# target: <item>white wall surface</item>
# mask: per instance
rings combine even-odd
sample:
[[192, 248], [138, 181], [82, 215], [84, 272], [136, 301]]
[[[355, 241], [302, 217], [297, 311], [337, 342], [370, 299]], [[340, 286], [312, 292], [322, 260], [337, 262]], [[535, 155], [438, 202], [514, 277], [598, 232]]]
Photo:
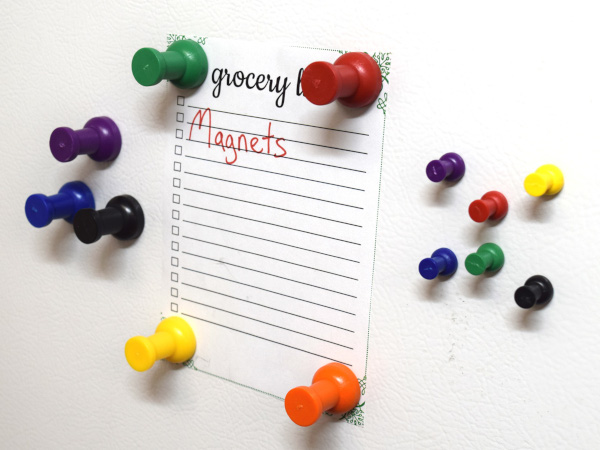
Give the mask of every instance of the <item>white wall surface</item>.
[[[1, 21], [0, 109], [3, 162], [1, 170], [0, 443], [1, 448], [360, 448], [599, 448], [600, 298], [597, 285], [599, 234], [598, 172], [600, 165], [600, 31], [593, 2], [501, 2], [493, 6], [478, 2], [375, 2], [310, 0], [290, 2], [264, 0], [207, 2], [43, 1], [3, 2]], [[341, 423], [321, 423], [304, 430], [287, 419], [281, 401], [209, 376], [164, 363], [143, 375], [130, 370], [123, 357], [124, 342], [132, 335], [153, 331], [160, 301], [154, 290], [162, 272], [161, 236], [165, 105], [168, 90], [138, 87], [129, 71], [132, 54], [142, 46], [164, 47], [167, 32], [185, 33], [345, 49], [373, 48], [393, 52], [370, 337], [366, 426], [362, 429]], [[141, 238], [131, 246], [106, 238], [91, 246], [80, 245], [64, 221], [39, 230], [28, 225], [22, 207], [30, 193], [54, 193], [64, 182], [76, 179], [88, 181], [101, 203], [120, 193], [134, 194], [144, 206], [148, 225]], [[122, 154], [113, 164], [99, 166], [84, 156], [62, 166], [51, 158], [47, 142], [56, 126], [81, 127], [89, 117], [106, 114], [118, 121], [125, 139]], [[525, 193], [521, 184], [527, 174], [546, 162], [563, 168], [567, 185], [557, 198], [540, 202]], [[503, 191], [511, 203], [508, 217], [495, 228], [472, 223], [466, 214], [468, 203], [492, 188]], [[514, 305], [513, 292], [528, 276], [539, 273], [551, 278], [557, 290], [553, 302], [541, 311], [525, 312]], [[462, 266], [465, 256], [486, 240], [496, 242], [506, 250], [506, 265], [495, 277], [475, 279]], [[439, 246], [453, 247], [462, 263], [458, 273], [445, 283], [427, 282], [418, 276], [417, 263]], [[464, 155], [468, 173], [458, 185], [446, 189], [428, 181], [423, 171], [427, 162], [450, 150]]]

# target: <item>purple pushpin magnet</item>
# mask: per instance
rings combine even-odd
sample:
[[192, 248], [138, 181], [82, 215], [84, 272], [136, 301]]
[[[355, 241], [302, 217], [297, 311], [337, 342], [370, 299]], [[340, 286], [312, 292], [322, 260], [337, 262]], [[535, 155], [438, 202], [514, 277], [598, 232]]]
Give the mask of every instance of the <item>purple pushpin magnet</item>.
[[76, 130], [66, 127], [56, 128], [52, 133], [50, 139], [50, 148], [53, 155], [59, 162], [67, 162], [71, 161], [81, 154], [86, 154], [95, 161], [112, 161], [118, 156], [122, 145], [121, 135], [119, 129], [113, 120], [108, 117], [103, 116], [90, 119], [85, 125], [83, 129]]
[[452, 181], [456, 181], [462, 178], [465, 173], [465, 163], [461, 156], [456, 153], [445, 153], [439, 160], [433, 160], [427, 165], [426, 170], [427, 177], [433, 182], [440, 182], [443, 180]]

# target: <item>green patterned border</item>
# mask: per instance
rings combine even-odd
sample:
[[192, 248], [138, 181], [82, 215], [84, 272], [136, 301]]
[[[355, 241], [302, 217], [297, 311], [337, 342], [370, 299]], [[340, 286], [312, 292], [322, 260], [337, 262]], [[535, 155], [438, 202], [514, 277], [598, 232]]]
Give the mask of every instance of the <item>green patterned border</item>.
[[280, 397], [270, 393], [255, 388], [232, 380], [224, 377], [222, 377], [195, 367], [193, 358], [181, 364], [186, 367], [198, 372], [229, 382], [233, 383], [239, 386], [250, 389], [255, 391], [269, 396], [283, 401], [284, 399]]
[[206, 43], [207, 37], [200, 37], [195, 35], [189, 36], [184, 35], [180, 34], [174, 34], [172, 33], [167, 35], [167, 45], [169, 46], [174, 42], [180, 40], [190, 39], [193, 40], [199, 44], [203, 45]]

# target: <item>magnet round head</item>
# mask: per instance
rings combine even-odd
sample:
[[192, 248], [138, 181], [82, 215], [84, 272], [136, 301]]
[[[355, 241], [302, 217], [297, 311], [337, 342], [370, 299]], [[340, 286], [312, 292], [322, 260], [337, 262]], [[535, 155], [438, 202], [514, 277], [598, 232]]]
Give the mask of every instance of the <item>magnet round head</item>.
[[286, 412], [292, 421], [298, 425], [303, 426], [309, 426], [315, 423], [324, 411], [324, 407], [320, 398], [310, 387], [304, 386], [300, 386], [290, 390], [286, 395], [284, 404]]
[[431, 280], [435, 279], [439, 274], [439, 268], [435, 260], [431, 258], [424, 258], [419, 264], [419, 273], [424, 279]]
[[487, 267], [484, 258], [480, 255], [476, 253], [468, 255], [465, 261], [465, 266], [468, 272], [473, 275], [480, 275], [484, 273]]
[[40, 194], [32, 194], [26, 201], [25, 208], [26, 216], [30, 224], [37, 228], [41, 228], [50, 224], [53, 219], [53, 208], [52, 204], [46, 195]]
[[114, 208], [120, 210], [123, 214], [124, 220], [124, 224], [122, 228], [119, 232], [113, 234], [114, 237], [120, 240], [128, 240], [135, 239], [140, 236], [143, 230], [145, 222], [144, 214], [141, 206], [135, 198], [129, 195], [121, 195], [111, 199], [107, 204], [107, 208]]
[[519, 287], [515, 292], [514, 297], [515, 301], [520, 308], [528, 309], [537, 304], [543, 304], [548, 302], [552, 299], [554, 291], [551, 282], [545, 277], [538, 274], [527, 279], [524, 286]]
[[430, 181], [437, 183], [443, 181], [446, 177], [447, 173], [446, 169], [440, 160], [431, 160], [426, 167], [426, 174]]
[[100, 218], [100, 214], [95, 209], [81, 209], [76, 214], [73, 222], [75, 234], [80, 241], [86, 244], [90, 244], [99, 240], [102, 236], [99, 224]]
[[85, 125], [84, 128], [90, 128], [94, 130], [98, 133], [99, 143], [97, 150], [89, 155], [94, 161], [111, 161], [117, 158], [120, 152], [122, 144], [122, 138], [118, 127], [114, 121], [108, 117], [103, 116], [91, 118]]
[[158, 50], [151, 48], [140, 48], [134, 55], [132, 62], [132, 72], [137, 82], [143, 86], [152, 86], [157, 84], [164, 79], [166, 70], [166, 64], [162, 55]]
[[156, 351], [153, 344], [147, 337], [141, 336], [137, 336], [132, 338], [131, 338], [126, 342], [125, 349], [125, 355], [128, 362], [133, 369], [140, 372], [148, 370], [153, 366], [157, 359]]
[[51, 152], [55, 159], [61, 162], [69, 162], [76, 158], [80, 153], [80, 142], [75, 131], [67, 127], [59, 127], [53, 131], [50, 137], [50, 146]]
[[532, 307], [536, 304], [536, 300], [535, 291], [529, 286], [521, 286], [515, 291], [514, 298], [517, 305], [524, 309], [528, 309]]
[[303, 73], [301, 81], [302, 90], [305, 97], [312, 103], [318, 105], [326, 105], [332, 102], [336, 99], [342, 81], [332, 63], [321, 61], [317, 61], [307, 66]]

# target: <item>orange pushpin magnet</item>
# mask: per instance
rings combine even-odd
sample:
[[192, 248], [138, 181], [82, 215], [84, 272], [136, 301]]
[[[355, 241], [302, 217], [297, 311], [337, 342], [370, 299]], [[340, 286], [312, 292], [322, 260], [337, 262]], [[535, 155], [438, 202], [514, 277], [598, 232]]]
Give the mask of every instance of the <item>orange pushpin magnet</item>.
[[526, 177], [524, 183], [525, 190], [531, 195], [537, 197], [544, 195], [554, 195], [560, 192], [564, 185], [564, 177], [562, 172], [556, 165], [548, 164], [540, 167], [533, 173]]
[[181, 363], [187, 361], [194, 355], [196, 348], [196, 339], [193, 331], [190, 325], [183, 319], [177, 316], [172, 316], [161, 321], [156, 329], [155, 334], [149, 337], [137, 336], [128, 340], [125, 346], [125, 355], [128, 362], [132, 368], [140, 372], [145, 371], [151, 368], [157, 360], [164, 359], [173, 363]]
[[310, 387], [304, 386], [297, 387], [289, 391], [285, 398], [285, 409], [291, 420], [298, 425], [307, 427], [314, 424], [325, 411], [335, 414], [341, 414], [352, 410], [358, 403], [360, 399], [360, 386], [356, 376], [350, 368], [340, 363], [330, 363], [320, 368], [315, 374]]

